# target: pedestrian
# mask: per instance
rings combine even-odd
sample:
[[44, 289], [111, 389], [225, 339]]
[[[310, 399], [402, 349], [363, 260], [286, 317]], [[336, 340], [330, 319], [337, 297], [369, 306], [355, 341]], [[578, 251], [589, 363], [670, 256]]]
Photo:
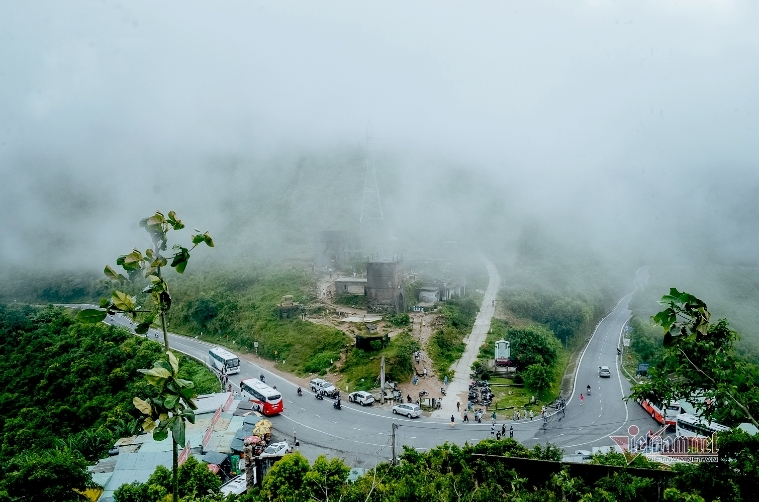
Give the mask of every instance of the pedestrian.
[[454, 415], [451, 415], [450, 423], [451, 427], [454, 427]]
[[294, 431], [293, 434], [293, 443], [296, 447], [298, 444], [297, 438], [296, 434], [296, 431]]
[[497, 416], [496, 411], [493, 411], [492, 415], [492, 419], [494, 423], [497, 419]]
[[506, 423], [502, 424], [502, 426], [501, 430], [502, 436], [506, 437], [505, 436], [506, 432], [505, 424]]
[[515, 420], [518, 421], [521, 419], [521, 415], [519, 411], [517, 409], [515, 412], [515, 416], [516, 416]]
[[465, 409], [463, 416], [463, 422], [468, 422], [468, 415], [466, 410]]
[[495, 434], [495, 424], [493, 424], [495, 423], [491, 424], [491, 436], [494, 436]]
[[580, 397], [580, 405], [582, 405], [584, 401], [584, 396], [581, 392]]
[[509, 435], [509, 437], [513, 439], [514, 432], [513, 430], [513, 426], [510, 426]]
[[502, 435], [500, 431], [499, 431], [497, 432], [496, 433], [496, 439], [499, 440], [500, 440]]
[[457, 411], [460, 411], [460, 402], [458, 399], [456, 404], [457, 408]]
[[534, 417], [532, 410], [529, 411], [529, 416], [531, 422], [533, 419], [533, 415]]
[[444, 378], [444, 385], [447, 386], [448, 384], [448, 378], [447, 374]]
[[423, 376], [425, 379], [427, 375], [427, 371], [426, 366], [423, 370]]

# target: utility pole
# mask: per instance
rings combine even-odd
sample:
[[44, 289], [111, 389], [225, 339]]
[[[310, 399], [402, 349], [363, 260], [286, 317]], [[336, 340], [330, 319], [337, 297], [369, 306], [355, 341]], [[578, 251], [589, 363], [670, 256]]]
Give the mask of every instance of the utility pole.
[[395, 432], [396, 428], [399, 426], [394, 423], [392, 425], [392, 447], [391, 445], [392, 451], [392, 465], [397, 465], [396, 452], [395, 445], [396, 447]]
[[380, 374], [381, 392], [381, 404], [385, 403], [384, 397], [385, 379], [385, 357], [384, 354], [381, 358]]

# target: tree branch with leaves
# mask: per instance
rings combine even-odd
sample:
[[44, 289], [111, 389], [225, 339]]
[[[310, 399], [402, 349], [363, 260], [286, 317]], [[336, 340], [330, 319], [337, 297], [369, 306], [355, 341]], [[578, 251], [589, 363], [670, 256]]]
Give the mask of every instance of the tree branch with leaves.
[[649, 379], [633, 385], [629, 399], [647, 399], [653, 402], [665, 404], [672, 400], [684, 399], [693, 405], [699, 413], [708, 420], [716, 418], [731, 425], [747, 420], [759, 427], [755, 417], [759, 411], [759, 389], [756, 384], [759, 373], [755, 366], [740, 358], [734, 350], [734, 344], [739, 338], [738, 334], [730, 329], [726, 320], [721, 318], [716, 324], [709, 321], [711, 316], [705, 303], [691, 294], [673, 288], [659, 302], [667, 307], [652, 317], [653, 322], [664, 329], [663, 345], [665, 353], [661, 362], [649, 369]]
[[101, 300], [98, 309], [84, 309], [78, 316], [81, 321], [92, 323], [103, 321], [108, 315], [121, 314], [128, 315], [136, 322], [135, 333], [146, 334], [158, 318], [163, 333], [166, 359], [155, 361], [152, 369], [141, 370], [149, 384], [156, 389], [157, 396], [144, 400], [138, 397], [133, 398], [136, 408], [147, 417], [142, 424], [146, 432], [153, 432], [153, 438], [158, 441], [166, 439], [171, 431], [173, 464], [172, 481], [174, 502], [178, 502], [178, 446], [185, 447], [185, 420], [194, 423], [196, 406], [192, 400], [196, 396], [193, 382], [178, 378], [179, 367], [177, 358], [170, 350], [166, 320], [166, 316], [172, 305], [169, 287], [162, 274], [162, 268], [169, 266], [181, 274], [185, 271], [193, 250], [202, 243], [214, 248], [214, 243], [208, 232], [201, 232], [191, 235], [191, 244], [189, 248], [175, 243], [169, 256], [163, 255], [168, 249], [168, 235], [170, 231], [177, 231], [186, 227], [173, 210], [166, 216], [159, 211], [140, 221], [140, 226], [145, 229], [151, 238], [152, 246], [143, 252], [135, 248], [131, 253], [117, 257], [116, 264], [124, 270], [125, 275], [106, 264], [104, 272], [107, 278], [120, 284], [146, 279], [150, 282], [142, 291], [152, 299], [151, 309], [144, 309], [138, 305], [136, 298], [118, 289], [109, 297]]

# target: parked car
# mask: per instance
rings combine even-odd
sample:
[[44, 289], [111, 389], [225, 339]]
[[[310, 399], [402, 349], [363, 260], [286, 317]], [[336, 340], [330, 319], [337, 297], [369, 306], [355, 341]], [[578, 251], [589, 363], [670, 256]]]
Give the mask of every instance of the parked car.
[[372, 394], [364, 391], [358, 391], [349, 394], [348, 396], [349, 402], [354, 402], [359, 404], [363, 406], [370, 405], [374, 402], [374, 398]]
[[393, 414], [398, 414], [407, 416], [408, 418], [419, 417], [421, 416], [421, 407], [415, 404], [408, 403], [404, 404], [400, 404], [393, 407], [392, 410]]
[[262, 452], [261, 456], [274, 456], [283, 455], [287, 453], [290, 449], [289, 445], [285, 440], [280, 442], [272, 443]]
[[611, 374], [609, 366], [599, 366], [599, 377], [604, 377], [608, 378], [612, 375]]
[[324, 394], [330, 397], [334, 397], [338, 393], [338, 389], [334, 385], [327, 381], [322, 379], [317, 378], [310, 381], [310, 386], [312, 391], [316, 393], [319, 390], [323, 390]]

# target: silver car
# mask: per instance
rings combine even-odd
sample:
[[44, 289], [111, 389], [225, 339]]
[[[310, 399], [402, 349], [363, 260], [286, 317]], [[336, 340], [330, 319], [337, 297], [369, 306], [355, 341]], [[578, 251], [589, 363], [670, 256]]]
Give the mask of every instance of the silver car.
[[393, 414], [398, 414], [407, 416], [409, 418], [417, 417], [421, 416], [421, 409], [419, 405], [413, 404], [400, 404], [393, 407], [392, 410]]
[[370, 405], [374, 402], [374, 397], [370, 393], [363, 391], [358, 391], [349, 394], [348, 397], [349, 402], [354, 402], [359, 404], [363, 406]]
[[599, 377], [603, 377], [610, 378], [611, 374], [609, 366], [599, 366]]
[[327, 381], [322, 379], [317, 378], [310, 381], [311, 390], [315, 393], [321, 390], [326, 396], [333, 397], [338, 393], [338, 389], [334, 385]]

